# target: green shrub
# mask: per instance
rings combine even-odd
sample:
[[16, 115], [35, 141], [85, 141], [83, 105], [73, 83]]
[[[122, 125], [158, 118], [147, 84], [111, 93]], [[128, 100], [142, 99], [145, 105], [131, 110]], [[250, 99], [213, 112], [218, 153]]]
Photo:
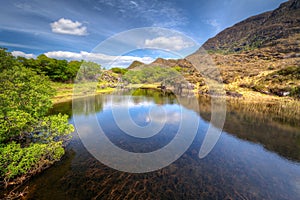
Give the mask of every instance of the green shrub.
[[13, 142], [0, 148], [0, 178], [13, 178], [22, 175], [39, 168], [39, 166], [45, 163], [51, 163], [55, 161], [59, 160], [64, 153], [64, 150], [61, 145], [61, 142], [52, 142], [48, 144], [44, 144], [36, 143], [30, 144], [30, 146], [21, 148], [20, 144]]
[[300, 98], [300, 86], [296, 87], [295, 87], [291, 89], [290, 95], [293, 96]]
[[[51, 98], [54, 94], [54, 90], [49, 87], [50, 83], [48, 78], [39, 74], [31, 69], [23, 67], [21, 63], [17, 63], [8, 53], [4, 62], [0, 62], [0, 128], [0, 178], [8, 181], [12, 178], [16, 178], [21, 175], [30, 174], [32, 171], [42, 169], [44, 164], [48, 165], [59, 159], [64, 153], [63, 142], [74, 129], [68, 122], [68, 117], [62, 114], [47, 116], [48, 111], [52, 106]], [[2, 53], [0, 48], [0, 56], [6, 55]], [[7, 66], [8, 63], [15, 64], [12, 66]]]

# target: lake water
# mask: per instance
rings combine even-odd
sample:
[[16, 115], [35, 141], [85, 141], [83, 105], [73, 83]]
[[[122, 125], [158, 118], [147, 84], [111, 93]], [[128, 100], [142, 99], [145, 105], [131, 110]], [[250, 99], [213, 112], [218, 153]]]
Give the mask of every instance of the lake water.
[[[29, 186], [29, 199], [168, 199], [277, 199], [296, 200], [300, 198], [300, 127], [296, 125], [291, 125], [262, 116], [238, 109], [233, 106], [227, 106], [227, 116], [222, 134], [212, 151], [205, 157], [200, 159], [198, 155], [210, 122], [211, 110], [210, 98], [198, 98], [196, 107], [199, 107], [200, 112], [191, 105], [191, 97], [178, 97], [171, 95], [163, 95], [160, 91], [140, 90], [135, 95], [121, 94], [103, 95], [78, 99], [72, 110], [72, 102], [57, 104], [52, 112], [61, 112], [69, 115], [71, 123], [85, 124], [90, 128], [84, 136], [73, 132], [73, 137], [69, 143], [63, 160], [29, 181], [24, 187]], [[175, 162], [160, 169], [146, 173], [133, 173], [123, 172], [112, 168], [97, 160], [84, 146], [81, 139], [85, 136], [90, 142], [99, 140], [97, 133], [89, 132], [96, 129], [93, 124], [88, 124], [91, 115], [96, 117], [101, 128], [111, 143], [127, 152], [143, 154], [160, 150], [175, 140], [181, 123], [185, 123], [187, 127], [182, 138], [183, 141], [192, 139], [191, 143]], [[130, 132], [135, 130], [129, 126], [130, 119], [141, 130], [149, 128], [154, 123], [157, 134], [152, 135], [146, 131]], [[125, 118], [127, 113], [122, 111], [125, 105], [129, 119], [116, 120], [116, 117]], [[134, 162], [121, 167], [131, 167], [143, 164]], [[126, 161], [126, 157], [119, 156], [121, 161]], [[126, 130], [119, 128], [125, 125]], [[102, 140], [97, 144], [101, 145]], [[161, 120], [160, 116], [164, 116]], [[178, 148], [182, 148], [179, 144]]]

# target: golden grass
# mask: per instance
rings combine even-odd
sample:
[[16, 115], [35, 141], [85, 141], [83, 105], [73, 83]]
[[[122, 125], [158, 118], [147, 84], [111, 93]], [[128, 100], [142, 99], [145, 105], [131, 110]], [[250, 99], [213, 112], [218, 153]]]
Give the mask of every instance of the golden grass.
[[84, 83], [76, 84], [76, 93], [74, 93], [74, 84], [66, 83], [62, 83], [52, 82], [51, 85], [56, 91], [56, 95], [52, 98], [53, 104], [72, 100], [74, 98], [80, 98], [96, 94], [107, 93], [113, 92], [116, 89], [114, 88], [107, 88], [101, 89], [97, 88], [95, 91], [95, 87], [97, 83]]
[[238, 99], [236, 98], [228, 98], [228, 105], [233, 109], [243, 110], [247, 112], [251, 112], [253, 114], [257, 114], [257, 116], [263, 116], [267, 117], [271, 120], [277, 120], [291, 123], [295, 125], [300, 125], [300, 101], [293, 99], [289, 97], [273, 97], [268, 95], [264, 95], [257, 92], [255, 92], [259, 94], [255, 94], [252, 92], [251, 94], [247, 94], [246, 97]]
[[[56, 91], [56, 95], [52, 98], [53, 104], [72, 100], [74, 98], [81, 98], [87, 96], [98, 94], [109, 93], [113, 92], [117, 88], [112, 88], [108, 87], [103, 89], [97, 88], [95, 91], [95, 85], [96, 87], [97, 83], [84, 83], [76, 84], [76, 95], [74, 92], [74, 84], [66, 83], [62, 83], [52, 82], [51, 85]], [[161, 84], [159, 83], [154, 83], [152, 84], [131, 84], [126, 87], [129, 88], [133, 88], [131, 89], [142, 88], [149, 89], [156, 88]]]

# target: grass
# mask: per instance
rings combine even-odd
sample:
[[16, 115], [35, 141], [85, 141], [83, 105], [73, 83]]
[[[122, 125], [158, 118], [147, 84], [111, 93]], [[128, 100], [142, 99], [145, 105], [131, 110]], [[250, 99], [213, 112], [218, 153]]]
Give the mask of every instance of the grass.
[[[256, 86], [257, 91], [253, 91], [255, 89], [240, 87], [241, 82], [238, 80], [230, 84], [225, 85], [225, 89], [231, 91], [235, 91], [243, 95], [243, 98], [238, 98], [227, 97], [228, 104], [234, 103], [235, 107], [240, 107], [238, 108], [248, 112], [255, 113], [258, 115], [262, 115], [269, 116], [270, 119], [277, 120], [288, 121], [299, 125], [300, 119], [300, 100], [289, 96], [283, 97], [263, 93], [264, 91], [269, 92], [263, 87], [260, 88], [261, 84], [257, 84]], [[247, 82], [244, 78], [243, 80], [243, 84]], [[248, 81], [253, 81], [252, 79]]]
[[137, 89], [135, 88], [150, 89], [156, 88], [161, 85], [159, 84], [161, 83], [154, 83], [152, 84], [130, 84], [126, 87], [128, 88]]
[[232, 107], [235, 109], [242, 110], [246, 112], [252, 113], [253, 115], [262, 116], [269, 118], [269, 120], [277, 121], [288, 122], [294, 125], [298, 125], [299, 127], [300, 117], [300, 101], [289, 98], [269, 98], [263, 97], [265, 98], [256, 98], [251, 100], [249, 99], [240, 99], [232, 98], [227, 100], [228, 102], [228, 106]]
[[[57, 103], [73, 100], [71, 99], [75, 98], [79, 98], [96, 94], [110, 93], [114, 91], [115, 91], [116, 88], [112, 88], [108, 87], [101, 89], [103, 88], [98, 88], [94, 89], [97, 83], [82, 83], [74, 85], [74, 84], [69, 83], [65, 83], [51, 82], [51, 87], [52, 87], [56, 90], [56, 94], [52, 99], [54, 104]], [[156, 87], [160, 85], [160, 83], [155, 83], [151, 84], [131, 84], [127, 86], [127, 88], [134, 89], [140, 88], [149, 89], [158, 88]], [[74, 86], [76, 86], [76, 93], [74, 93]]]
[[[266, 89], [266, 93], [264, 93], [264, 87], [260, 88], [259, 82], [259, 80], [265, 77], [269, 74], [266, 72], [262, 72], [255, 77], [255, 79], [251, 77], [245, 77], [241, 79], [237, 77], [234, 82], [228, 84], [224, 84], [224, 89], [227, 91], [233, 91], [243, 95], [241, 98], [226, 96], [227, 104], [227, 108], [233, 107], [232, 111], [233, 110], [241, 110], [245, 112], [252, 113], [256, 115], [258, 119], [262, 116], [271, 120], [288, 122], [294, 125], [300, 125], [300, 103], [299, 99], [289, 96], [282, 97], [274, 95], [268, 94]], [[252, 88], [246, 87], [242, 87], [239, 85], [251, 83], [257, 86], [256, 91]], [[270, 74], [275, 72], [269, 72]]]
[[74, 84], [66, 83], [64, 83], [52, 82], [51, 85], [56, 91], [56, 95], [52, 99], [54, 104], [56, 103], [68, 101], [72, 100], [74, 98], [79, 98], [91, 95], [92, 94], [110, 93], [114, 91], [115, 89], [116, 88], [112, 88], [106, 87], [108, 88], [98, 89], [100, 88], [95, 89], [95, 87], [97, 83], [84, 83], [76, 84], [76, 93], [74, 93]]

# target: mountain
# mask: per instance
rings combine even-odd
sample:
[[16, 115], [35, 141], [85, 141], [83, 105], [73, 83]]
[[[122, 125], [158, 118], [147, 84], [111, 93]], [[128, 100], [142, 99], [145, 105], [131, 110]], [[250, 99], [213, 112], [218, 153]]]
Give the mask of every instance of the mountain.
[[134, 61], [129, 65], [131, 66], [127, 67], [128, 70], [133, 69], [139, 66], [144, 65], [145, 64], [139, 61]]
[[145, 64], [141, 62], [137, 61], [135, 61], [126, 69], [131, 70], [138, 70], [145, 67], [157, 67], [155, 66], [164, 67], [174, 68], [178, 71], [180, 71], [183, 76], [186, 80], [187, 81], [194, 84], [199, 83], [205, 84], [203, 83], [203, 79], [201, 75], [191, 63], [191, 62], [186, 59], [169, 59], [157, 58], [156, 60], [149, 64]]
[[128, 70], [133, 69], [135, 69], [143, 66], [147, 66], [149, 67], [154, 66], [169, 67], [173, 67], [178, 66], [186, 68], [191, 68], [193, 67], [191, 63], [188, 60], [184, 59], [169, 59], [157, 58], [156, 60], [149, 64], [146, 64], [139, 61], [135, 61], [127, 68]]
[[231, 27], [226, 29], [204, 43], [203, 48], [208, 51], [231, 52], [239, 52], [245, 50], [251, 50], [256, 48], [271, 47], [277, 47], [276, 51], [285, 53], [290, 52], [299, 52], [300, 50], [299, 43], [300, 25], [300, 0], [291, 0], [281, 4], [277, 9], [254, 16], [236, 24]]
[[296, 98], [300, 98], [300, 0], [290, 0], [280, 5], [277, 9], [251, 17], [233, 26], [226, 29], [204, 43], [202, 47], [187, 58], [190, 58], [206, 50], [214, 61], [220, 72], [227, 91], [233, 91], [241, 93], [247, 97], [258, 96], [253, 92], [279, 96], [291, 96]]
[[[156, 66], [162, 66], [171, 67], [178, 66], [185, 71], [184, 77], [194, 83], [200, 82], [199, 92], [204, 93], [208, 92], [208, 88], [202, 84], [204, 78], [194, 66], [189, 62], [208, 55], [220, 73], [225, 89], [228, 93], [238, 94], [247, 98], [257, 99], [258, 96], [264, 98], [262, 94], [266, 94], [274, 96], [291, 96], [294, 98], [300, 98], [300, 0], [290, 0], [281, 4], [277, 9], [251, 17], [228, 28], [206, 41], [199, 50], [183, 59], [175, 60], [167, 60], [159, 58], [149, 65], [142, 64], [129, 67], [132, 69], [142, 65], [147, 67]], [[207, 69], [209, 66], [204, 62], [203, 66]], [[205, 74], [207, 78], [211, 78], [209, 74]]]

